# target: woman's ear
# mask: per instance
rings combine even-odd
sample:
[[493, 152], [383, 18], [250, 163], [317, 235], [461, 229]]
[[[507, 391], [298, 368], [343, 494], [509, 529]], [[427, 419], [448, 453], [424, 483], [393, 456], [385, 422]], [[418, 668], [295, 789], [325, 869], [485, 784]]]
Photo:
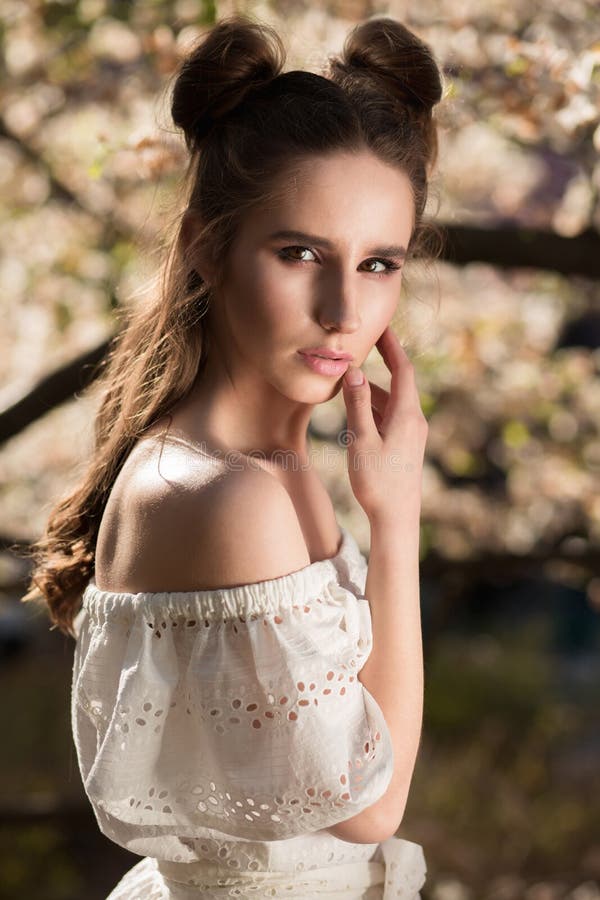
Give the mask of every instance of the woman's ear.
[[211, 284], [214, 274], [207, 253], [198, 240], [201, 229], [201, 221], [197, 213], [187, 209], [182, 221], [180, 237], [183, 249], [183, 254], [190, 269], [196, 269], [206, 284]]

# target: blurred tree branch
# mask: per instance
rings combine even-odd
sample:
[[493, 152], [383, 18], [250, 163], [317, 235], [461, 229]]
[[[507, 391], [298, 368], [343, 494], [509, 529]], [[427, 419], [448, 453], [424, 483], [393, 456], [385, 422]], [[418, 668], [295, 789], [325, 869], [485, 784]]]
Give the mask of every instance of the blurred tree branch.
[[525, 267], [551, 270], [563, 275], [577, 275], [592, 279], [600, 279], [600, 234], [591, 227], [574, 237], [564, 237], [551, 231], [506, 225], [487, 228], [463, 225], [443, 225], [448, 241], [442, 258], [451, 263], [465, 265], [474, 261], [484, 262], [500, 268], [512, 268]]
[[98, 367], [107, 351], [113, 335], [109, 335], [104, 341], [42, 378], [28, 393], [0, 412], [0, 444], [10, 439], [45, 414], [71, 398], [79, 391], [84, 389], [98, 375]]

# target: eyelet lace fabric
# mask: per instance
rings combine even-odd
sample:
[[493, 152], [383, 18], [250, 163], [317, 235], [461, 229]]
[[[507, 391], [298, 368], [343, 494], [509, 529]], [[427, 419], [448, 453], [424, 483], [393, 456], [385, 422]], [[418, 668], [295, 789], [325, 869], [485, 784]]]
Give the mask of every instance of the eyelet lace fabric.
[[76, 641], [71, 694], [71, 721], [81, 776], [101, 831], [117, 844], [143, 857], [112, 890], [109, 900], [196, 900], [200, 898], [293, 897], [354, 900], [415, 900], [427, 874], [421, 846], [395, 837], [378, 844], [355, 844], [338, 839], [325, 830], [361, 812], [383, 796], [393, 775], [393, 746], [382, 710], [357, 677], [372, 648], [370, 607], [364, 595], [367, 563], [351, 533], [342, 527], [342, 543], [336, 556], [275, 579], [207, 591], [126, 593], [101, 590], [92, 579], [84, 590], [82, 606], [75, 620]]

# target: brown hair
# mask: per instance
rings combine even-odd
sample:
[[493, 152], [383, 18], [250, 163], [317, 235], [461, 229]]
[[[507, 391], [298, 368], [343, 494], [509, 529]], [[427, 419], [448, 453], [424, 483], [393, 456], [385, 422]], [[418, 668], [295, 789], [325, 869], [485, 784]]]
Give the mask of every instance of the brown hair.
[[[407, 256], [427, 255], [426, 246], [437, 228], [424, 217], [429, 179], [437, 154], [437, 132], [431, 108], [442, 98], [441, 74], [429, 47], [406, 27], [390, 18], [373, 18], [353, 28], [340, 55], [327, 57], [328, 70], [322, 75], [300, 70], [282, 72], [286, 54], [276, 31], [246, 15], [235, 14], [216, 23], [187, 54], [173, 78], [171, 105], [172, 121], [182, 130], [190, 154], [181, 220], [163, 260], [157, 300], [128, 311], [125, 323], [112, 343], [96, 381], [102, 397], [94, 425], [95, 448], [80, 483], [51, 509], [43, 536], [27, 551], [36, 558], [28, 591], [22, 601], [37, 600], [48, 607], [53, 626], [74, 637], [73, 620], [85, 585], [93, 574], [97, 533], [109, 493], [129, 452], [148, 427], [188, 393], [201, 371], [208, 352], [210, 316], [203, 318], [210, 292], [217, 289], [226, 267], [228, 250], [247, 211], [277, 196], [276, 178], [294, 163], [312, 155], [369, 149], [383, 161], [403, 170], [409, 178], [414, 198], [414, 225]], [[190, 268], [191, 253], [198, 247], [211, 263], [215, 274], [210, 288]], [[183, 223], [195, 222], [192, 241]]]

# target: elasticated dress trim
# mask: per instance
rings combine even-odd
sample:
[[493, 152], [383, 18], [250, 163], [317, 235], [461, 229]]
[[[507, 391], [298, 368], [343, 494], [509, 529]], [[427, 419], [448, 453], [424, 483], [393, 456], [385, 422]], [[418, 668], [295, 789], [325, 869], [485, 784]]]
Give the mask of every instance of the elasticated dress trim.
[[82, 606], [93, 620], [107, 620], [114, 617], [134, 618], [142, 612], [151, 614], [168, 613], [172, 615], [193, 616], [209, 619], [268, 614], [290, 607], [297, 599], [316, 594], [332, 581], [338, 581], [340, 563], [353, 561], [361, 554], [353, 536], [346, 528], [340, 526], [342, 538], [339, 550], [333, 557], [316, 561], [294, 572], [267, 580], [215, 589], [183, 591], [131, 592], [119, 592], [100, 589], [92, 577], [83, 593]]

